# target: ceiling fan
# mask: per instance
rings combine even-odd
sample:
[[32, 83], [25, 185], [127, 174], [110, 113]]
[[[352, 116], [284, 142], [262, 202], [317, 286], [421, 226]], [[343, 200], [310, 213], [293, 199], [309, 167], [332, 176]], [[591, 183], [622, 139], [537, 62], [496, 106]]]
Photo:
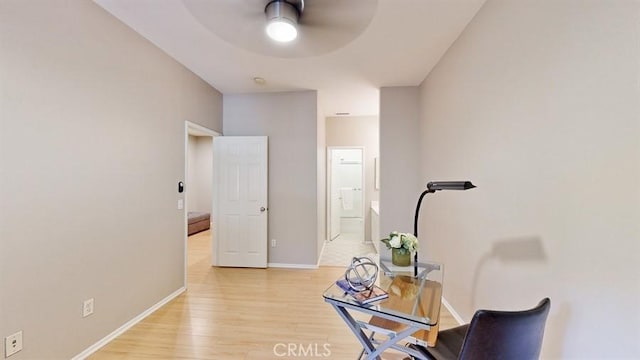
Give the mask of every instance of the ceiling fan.
[[295, 40], [297, 37], [297, 30], [299, 19], [304, 11], [304, 0], [291, 1], [283, 0], [272, 0], [265, 6], [265, 13], [267, 21], [266, 30], [267, 35], [274, 41], [283, 42], [289, 42]]
[[[181, 0], [185, 7], [197, 21], [214, 34], [231, 44], [259, 54], [277, 57], [293, 58], [315, 56], [330, 52], [346, 45], [364, 32], [373, 18], [379, 0]], [[293, 26], [297, 36], [288, 42], [272, 41], [267, 34], [267, 24], [276, 18], [284, 27]]]

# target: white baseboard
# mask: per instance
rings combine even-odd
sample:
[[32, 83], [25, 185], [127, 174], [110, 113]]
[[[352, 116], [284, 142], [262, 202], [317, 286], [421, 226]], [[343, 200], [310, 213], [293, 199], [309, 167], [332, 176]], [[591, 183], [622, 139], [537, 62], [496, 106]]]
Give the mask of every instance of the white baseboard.
[[452, 315], [459, 325], [462, 325], [466, 323], [463, 319], [455, 310], [449, 302], [443, 297], [442, 298], [442, 303]]
[[271, 268], [282, 268], [303, 269], [318, 269], [319, 265], [305, 264], [296, 264], [276, 263], [268, 263], [268, 267]]
[[85, 359], [126, 331], [138, 323], [164, 305], [183, 293], [187, 288], [183, 286], [143, 312], [127, 322], [117, 329], [72, 358], [72, 360], [81, 360]]

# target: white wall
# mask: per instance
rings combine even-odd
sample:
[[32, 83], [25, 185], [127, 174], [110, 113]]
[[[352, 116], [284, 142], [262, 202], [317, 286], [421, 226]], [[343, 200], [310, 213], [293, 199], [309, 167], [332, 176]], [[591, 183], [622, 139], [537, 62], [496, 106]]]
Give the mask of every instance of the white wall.
[[318, 256], [318, 178], [317, 93], [313, 91], [233, 95], [224, 95], [224, 136], [269, 136], [269, 216], [268, 227], [269, 239], [277, 239], [277, 248], [269, 247], [268, 263], [276, 264], [317, 265]]
[[[365, 193], [365, 206], [364, 210], [365, 218], [365, 240], [371, 240], [370, 227], [370, 213], [369, 209], [371, 201], [375, 201], [379, 200], [379, 190], [374, 189], [374, 159], [379, 156], [379, 124], [378, 117], [372, 116], [357, 116], [352, 117], [328, 117], [326, 120], [326, 136], [327, 146], [360, 146], [364, 147], [365, 163], [364, 161], [365, 171], [364, 185]], [[373, 239], [378, 241], [381, 239]]]
[[[0, 5], [0, 191], [0, 337], [23, 330], [25, 348], [10, 359], [69, 359], [184, 285], [184, 212], [177, 209], [177, 183], [184, 178], [184, 121], [189, 120], [221, 131], [221, 94], [194, 75], [91, 1], [4, 0]], [[82, 301], [91, 297], [95, 298], [95, 314], [83, 319], [81, 315]]]
[[212, 159], [213, 155], [212, 148], [212, 137], [208, 136], [195, 136], [189, 135], [188, 174], [188, 181], [186, 189], [188, 211], [211, 212], [212, 202], [212, 182], [213, 172]]
[[189, 134], [188, 139], [187, 148], [188, 146], [187, 155], [187, 180], [185, 188], [186, 189], [187, 211], [193, 211], [198, 208], [197, 200], [197, 192], [196, 181], [197, 175], [196, 171], [197, 167], [197, 137]]
[[640, 186], [640, 46], [640, 1], [548, 0], [488, 1], [421, 86], [421, 179], [471, 179], [479, 188], [464, 192], [440, 192], [425, 201], [420, 233], [430, 235], [421, 245], [427, 248], [426, 256], [446, 263], [444, 296], [467, 321], [477, 308], [519, 309], [532, 306], [547, 295], [553, 300], [542, 352], [543, 359], [640, 359]]
[[[322, 254], [322, 250], [327, 239], [327, 232], [326, 228], [327, 220], [326, 179], [327, 172], [326, 167], [326, 119], [324, 115], [321, 111], [319, 105], [317, 105], [317, 166], [316, 170], [317, 174], [317, 244], [316, 248], [317, 250], [316, 262], [319, 263]], [[317, 104], [321, 102], [320, 95], [318, 95]]]
[[[417, 200], [420, 194], [427, 185], [423, 178], [418, 176], [419, 155], [419, 92], [418, 87], [382, 87], [380, 91], [380, 184], [380, 236], [385, 237], [392, 231], [413, 233], [414, 214]], [[390, 251], [384, 246], [380, 246], [381, 256], [390, 258]]]

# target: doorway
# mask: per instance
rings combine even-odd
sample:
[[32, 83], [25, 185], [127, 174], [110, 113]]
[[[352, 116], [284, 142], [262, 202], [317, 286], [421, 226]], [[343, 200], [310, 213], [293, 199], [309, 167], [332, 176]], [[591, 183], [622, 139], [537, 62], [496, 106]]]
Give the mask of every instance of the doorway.
[[[185, 158], [184, 181], [185, 187], [184, 200], [184, 262], [185, 266], [184, 275], [184, 286], [187, 287], [187, 270], [189, 262], [188, 254], [189, 222], [189, 212], [196, 212], [200, 214], [209, 214], [209, 228], [212, 226], [214, 220], [211, 215], [213, 206], [213, 184], [211, 180], [213, 173], [213, 138], [222, 135], [215, 131], [189, 121], [185, 121]], [[209, 243], [213, 242], [212, 232], [209, 230]]]
[[349, 237], [350, 241], [364, 242], [364, 186], [363, 182], [364, 174], [364, 149], [360, 147], [330, 147], [328, 151], [329, 173], [329, 239], [333, 241], [339, 237]]
[[321, 266], [347, 266], [354, 256], [375, 256], [375, 250], [371, 242], [365, 242], [365, 188], [364, 184], [365, 164], [364, 147], [349, 146], [343, 147], [327, 147], [327, 232], [329, 236], [325, 244], [320, 261]]

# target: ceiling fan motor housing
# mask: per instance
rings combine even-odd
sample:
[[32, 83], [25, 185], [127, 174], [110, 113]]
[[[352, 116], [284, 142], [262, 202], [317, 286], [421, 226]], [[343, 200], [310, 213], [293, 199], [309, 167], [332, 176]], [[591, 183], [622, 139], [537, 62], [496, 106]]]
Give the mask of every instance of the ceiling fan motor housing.
[[270, 21], [276, 19], [284, 19], [290, 22], [294, 25], [298, 23], [298, 20], [301, 14], [301, 9], [299, 3], [294, 4], [285, 0], [272, 0], [266, 5], [265, 10], [267, 21]]

